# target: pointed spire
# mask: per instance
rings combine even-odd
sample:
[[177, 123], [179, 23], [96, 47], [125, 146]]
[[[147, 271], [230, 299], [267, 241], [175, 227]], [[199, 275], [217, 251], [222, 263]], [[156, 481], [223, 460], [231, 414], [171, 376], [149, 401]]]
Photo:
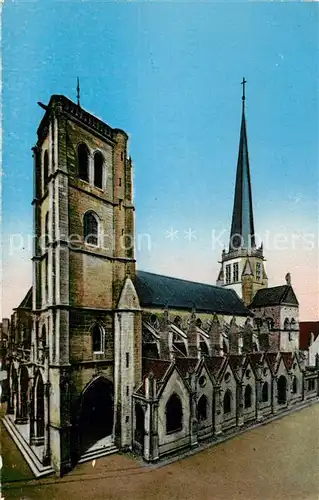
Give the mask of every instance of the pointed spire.
[[232, 223], [230, 237], [230, 244], [229, 249], [243, 248], [248, 249], [255, 246], [253, 214], [249, 161], [245, 111], [245, 86], [247, 82], [243, 77], [242, 86], [243, 84], [242, 105], [242, 115], [237, 169]]

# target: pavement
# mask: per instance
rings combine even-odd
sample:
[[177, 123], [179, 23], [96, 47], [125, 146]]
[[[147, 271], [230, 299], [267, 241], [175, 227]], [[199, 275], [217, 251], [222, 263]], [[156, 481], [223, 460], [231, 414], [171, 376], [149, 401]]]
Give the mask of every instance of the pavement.
[[36, 480], [20, 453], [2, 425], [1, 430], [1, 438], [3, 463], [2, 474], [2, 497], [6, 500], [12, 499], [27, 500], [43, 499], [56, 500], [118, 500], [122, 499], [137, 500], [159, 499], [182, 500], [315, 500], [319, 500], [319, 403], [262, 426], [254, 428], [232, 439], [170, 464], [156, 468], [143, 466], [140, 461], [132, 456], [120, 453], [101, 458], [95, 461], [79, 465], [70, 473], [62, 478], [54, 476]]

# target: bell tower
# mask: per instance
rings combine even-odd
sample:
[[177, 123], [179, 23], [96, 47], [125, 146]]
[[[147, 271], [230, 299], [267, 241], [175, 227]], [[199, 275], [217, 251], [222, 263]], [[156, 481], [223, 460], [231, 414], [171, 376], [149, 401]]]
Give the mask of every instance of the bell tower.
[[[44, 443], [56, 471], [65, 471], [86, 452], [83, 443], [89, 442], [95, 431], [99, 438], [108, 440], [108, 446], [130, 445], [131, 412], [130, 405], [132, 391], [140, 379], [140, 351], [141, 333], [138, 319], [139, 307], [137, 298], [127, 314], [122, 291], [129, 275], [132, 284], [135, 276], [134, 235], [134, 212], [132, 178], [133, 163], [128, 155], [128, 136], [124, 131], [110, 126], [82, 108], [80, 104], [79, 82], [77, 104], [62, 95], [52, 95], [48, 105], [38, 103], [46, 111], [37, 130], [38, 140], [33, 150], [35, 166], [33, 283], [33, 362], [42, 372], [46, 383], [45, 430]], [[92, 401], [107, 401], [99, 411], [104, 413], [98, 419], [92, 412]], [[122, 329], [116, 328], [119, 305], [126, 322]], [[120, 380], [115, 370], [123, 370]], [[133, 284], [129, 291], [134, 295]], [[126, 338], [129, 330], [130, 343]]]
[[254, 224], [251, 183], [250, 174], [247, 133], [245, 110], [245, 89], [246, 81], [243, 77], [242, 111], [240, 137], [233, 210], [233, 212], [228, 251], [224, 250], [222, 254], [221, 266], [216, 285], [234, 289], [243, 300], [246, 306], [250, 304], [258, 289], [268, 287], [268, 281], [264, 265], [263, 246], [256, 248]]

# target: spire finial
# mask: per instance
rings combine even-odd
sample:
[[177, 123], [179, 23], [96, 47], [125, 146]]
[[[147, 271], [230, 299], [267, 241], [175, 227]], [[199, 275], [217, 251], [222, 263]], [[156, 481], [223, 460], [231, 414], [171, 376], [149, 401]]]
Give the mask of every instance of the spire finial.
[[243, 92], [242, 99], [244, 105], [245, 97], [245, 84], [248, 82], [244, 79], [246, 78], [244, 76], [243, 79], [241, 83], [243, 86]]
[[80, 84], [79, 77], [77, 77], [77, 103], [79, 107], [80, 105]]

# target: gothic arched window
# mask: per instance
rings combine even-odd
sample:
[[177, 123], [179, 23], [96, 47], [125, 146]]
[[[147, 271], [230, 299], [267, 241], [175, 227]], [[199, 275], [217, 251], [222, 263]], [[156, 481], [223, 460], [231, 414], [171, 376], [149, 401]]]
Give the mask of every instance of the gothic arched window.
[[292, 389], [292, 393], [295, 394], [297, 393], [297, 377], [295, 376], [293, 376]]
[[96, 353], [102, 353], [103, 351], [103, 336], [104, 338], [102, 326], [96, 325], [93, 327], [92, 334], [92, 342], [93, 352]]
[[183, 413], [182, 404], [180, 399], [178, 395], [174, 393], [169, 399], [166, 405], [166, 433], [171, 433], [180, 431], [182, 429], [183, 421]]
[[86, 212], [84, 216], [84, 237], [85, 243], [87, 243], [93, 245], [98, 246], [98, 235], [99, 229], [98, 218], [96, 214], [94, 212], [90, 211], [91, 212]]
[[46, 186], [48, 181], [49, 171], [49, 163], [48, 150], [46, 149], [44, 153], [43, 160], [43, 177], [44, 189]]
[[89, 180], [89, 151], [86, 145], [84, 144], [79, 144], [77, 149], [78, 171], [79, 178], [88, 182]]
[[44, 237], [45, 239], [45, 246], [47, 247], [49, 243], [49, 212], [47, 212], [45, 216], [45, 233]]
[[274, 325], [274, 321], [273, 318], [269, 317], [266, 320], [268, 327], [270, 330], [273, 329]]
[[284, 322], [284, 330], [289, 330], [290, 322], [289, 324], [289, 320], [287, 317]]
[[43, 348], [46, 344], [46, 326], [44, 325], [42, 326], [41, 335], [41, 341]]
[[244, 400], [244, 405], [246, 409], [251, 407], [252, 405], [252, 389], [250, 385], [248, 385], [245, 387]]
[[207, 411], [208, 401], [206, 396], [204, 395], [202, 395], [199, 400], [197, 406], [197, 417], [198, 421], [202, 421], [207, 419]]
[[103, 155], [99, 152], [94, 153], [94, 185], [97, 187], [102, 189], [103, 183], [103, 171], [104, 159]]
[[264, 382], [263, 386], [262, 387], [262, 402], [268, 402], [269, 396], [269, 387], [268, 382]]
[[231, 413], [231, 406], [232, 394], [230, 390], [227, 390], [225, 393], [223, 401], [223, 410], [224, 414], [228, 414]]

